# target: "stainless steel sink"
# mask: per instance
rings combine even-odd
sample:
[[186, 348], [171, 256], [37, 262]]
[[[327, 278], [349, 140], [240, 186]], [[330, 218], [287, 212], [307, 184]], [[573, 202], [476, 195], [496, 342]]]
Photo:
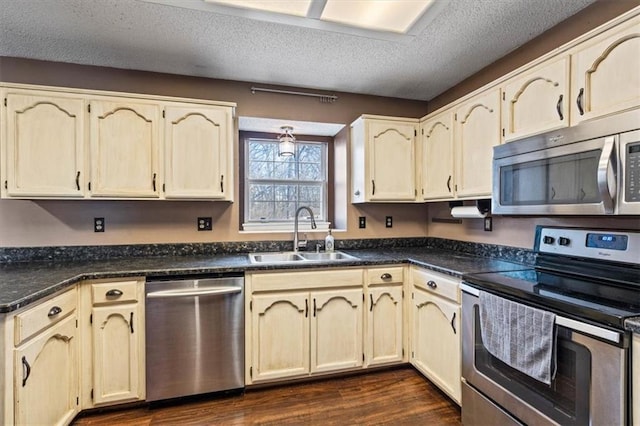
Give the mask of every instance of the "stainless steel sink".
[[326, 261], [347, 260], [351, 260], [356, 259], [355, 257], [342, 252], [323, 252], [319, 253], [313, 252], [307, 253], [300, 253], [301, 256], [308, 260], [313, 261]]
[[353, 260], [358, 258], [342, 252], [288, 252], [277, 252], [275, 253], [253, 253], [249, 254], [250, 262], [254, 264], [272, 264], [287, 263], [310, 262], [316, 262]]
[[271, 253], [253, 254], [249, 254], [250, 259], [251, 263], [282, 263], [293, 262], [306, 261], [300, 255], [294, 252], [281, 252], [279, 253]]

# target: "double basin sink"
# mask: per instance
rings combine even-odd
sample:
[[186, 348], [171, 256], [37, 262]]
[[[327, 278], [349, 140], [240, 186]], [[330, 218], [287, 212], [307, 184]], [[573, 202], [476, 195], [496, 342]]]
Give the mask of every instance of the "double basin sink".
[[252, 264], [268, 264], [316, 262], [328, 262], [352, 260], [357, 260], [357, 258], [342, 252], [337, 251], [335, 252], [288, 252], [266, 253], [253, 253], [249, 254], [249, 259]]

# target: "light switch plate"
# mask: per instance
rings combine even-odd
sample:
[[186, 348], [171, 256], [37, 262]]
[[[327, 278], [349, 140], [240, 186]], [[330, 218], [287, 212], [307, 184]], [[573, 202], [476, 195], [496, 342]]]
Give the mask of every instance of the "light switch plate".
[[492, 230], [492, 217], [485, 217], [484, 220], [484, 231], [491, 232]]
[[198, 217], [197, 222], [197, 230], [200, 231], [211, 231], [212, 229], [212, 218], [210, 217]]
[[360, 218], [359, 216], [359, 228], [361, 229], [365, 229], [366, 227], [366, 217], [361, 216]]

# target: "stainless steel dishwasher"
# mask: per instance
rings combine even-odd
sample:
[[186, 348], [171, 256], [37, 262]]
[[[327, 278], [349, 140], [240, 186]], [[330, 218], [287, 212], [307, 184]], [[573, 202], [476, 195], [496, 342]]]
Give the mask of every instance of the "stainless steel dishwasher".
[[148, 277], [145, 288], [146, 300], [146, 380], [147, 402], [155, 401], [185, 396], [240, 388], [244, 388], [244, 276], [219, 275], [203, 277]]

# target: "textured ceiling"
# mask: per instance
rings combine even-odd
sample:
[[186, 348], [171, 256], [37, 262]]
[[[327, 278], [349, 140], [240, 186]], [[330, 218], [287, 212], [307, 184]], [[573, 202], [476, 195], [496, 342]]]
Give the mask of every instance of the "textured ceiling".
[[423, 31], [409, 41], [392, 41], [276, 23], [136, 0], [0, 0], [0, 55], [189, 75], [423, 100], [428, 100], [590, 4], [595, 0], [440, 0], [437, 15]]

